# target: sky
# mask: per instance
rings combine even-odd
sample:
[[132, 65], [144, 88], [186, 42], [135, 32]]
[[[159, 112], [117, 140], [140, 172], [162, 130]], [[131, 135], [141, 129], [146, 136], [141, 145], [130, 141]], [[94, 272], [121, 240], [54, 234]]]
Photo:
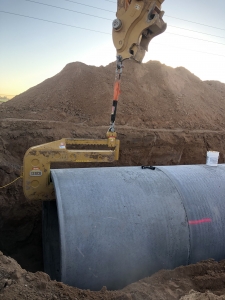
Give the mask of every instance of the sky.
[[[21, 93], [60, 72], [68, 63], [78, 61], [89, 65], [104, 66], [115, 60], [116, 52], [112, 42], [111, 29], [117, 6], [116, 0], [32, 0], [0, 0], [0, 96], [5, 95], [13, 96]], [[161, 9], [165, 11], [164, 21], [168, 24], [166, 32], [153, 39], [149, 46], [149, 51], [146, 55], [144, 61], [155, 60], [172, 67], [182, 66], [203, 80], [217, 80], [225, 83], [225, 0], [187, 0], [165, 0]]]

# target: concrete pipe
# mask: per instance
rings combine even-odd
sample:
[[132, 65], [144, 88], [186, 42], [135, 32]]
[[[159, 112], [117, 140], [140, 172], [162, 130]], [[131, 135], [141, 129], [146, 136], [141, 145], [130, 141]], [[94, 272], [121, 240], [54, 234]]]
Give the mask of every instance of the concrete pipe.
[[158, 167], [154, 170], [131, 167], [72, 169], [51, 170], [56, 193], [56, 202], [45, 202], [43, 212], [43, 238], [45, 270], [52, 278], [73, 286], [84, 289], [98, 290], [105, 286], [109, 289], [119, 289], [128, 284], [150, 275], [161, 269], [172, 269], [181, 265], [185, 265], [209, 258], [220, 260], [225, 258], [225, 241], [224, 237], [225, 227], [225, 165], [210, 167], [203, 165], [177, 166]]

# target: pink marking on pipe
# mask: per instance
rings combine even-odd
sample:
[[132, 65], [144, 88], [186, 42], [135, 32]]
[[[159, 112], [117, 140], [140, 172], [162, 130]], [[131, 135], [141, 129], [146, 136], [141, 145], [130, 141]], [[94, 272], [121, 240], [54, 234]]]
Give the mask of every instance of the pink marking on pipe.
[[211, 223], [212, 221], [212, 219], [210, 218], [202, 218], [204, 219], [196, 220], [192, 220], [188, 222], [190, 225], [196, 225], [204, 223]]

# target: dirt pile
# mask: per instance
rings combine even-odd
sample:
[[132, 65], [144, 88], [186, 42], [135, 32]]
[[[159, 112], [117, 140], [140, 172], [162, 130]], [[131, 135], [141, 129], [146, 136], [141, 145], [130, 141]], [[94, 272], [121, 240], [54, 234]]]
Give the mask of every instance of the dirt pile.
[[[81, 290], [55, 281], [51, 281], [48, 275], [41, 272], [32, 273], [22, 269], [12, 258], [4, 256], [0, 251], [0, 299], [15, 300], [30, 299], [34, 300], [45, 299], [51, 300], [60, 299], [96, 299], [119, 300], [142, 300], [146, 299], [157, 300], [161, 299], [168, 300], [173, 300], [177, 299], [186, 300], [195, 300], [208, 299], [210, 300], [225, 299], [225, 296], [219, 296], [225, 293], [224, 283], [225, 279], [224, 268], [225, 270], [225, 261], [218, 263], [212, 260], [202, 262], [195, 265], [191, 265], [186, 267], [180, 267], [172, 271], [167, 270], [163, 270], [150, 277], [146, 278], [128, 286], [122, 290], [116, 291], [109, 291], [104, 286], [101, 291], [97, 292], [86, 290]], [[210, 289], [210, 292], [205, 290]]]
[[[151, 61], [145, 64], [138, 64], [133, 61], [126, 61], [122, 79], [122, 92], [118, 107], [117, 124], [141, 128], [179, 128], [193, 130], [201, 129], [216, 130], [224, 129], [225, 123], [224, 117], [225, 111], [225, 85], [219, 82], [213, 82], [209, 81], [203, 82], [187, 70], [181, 67], [175, 69], [161, 64], [156, 61]], [[8, 103], [1, 105], [0, 113], [3, 118], [18, 118], [63, 121], [90, 126], [97, 126], [108, 125], [110, 116], [115, 67], [114, 63], [104, 67], [94, 67], [77, 62], [68, 64], [60, 73], [16, 97]]]
[[[212, 81], [203, 82], [184, 68], [171, 68], [154, 61], [140, 65], [128, 60], [125, 64], [122, 81], [122, 93], [119, 102], [116, 126], [121, 142], [120, 160], [112, 165], [118, 166], [189, 164], [205, 163], [207, 149], [220, 151], [220, 163], [225, 163], [225, 84]], [[29, 147], [65, 137], [80, 138], [104, 138], [109, 125], [115, 66], [114, 63], [106, 67], [87, 66], [79, 62], [69, 64], [58, 74], [0, 106], [0, 187], [19, 176], [24, 154]], [[209, 262], [193, 267], [178, 268], [180, 273], [161, 272], [151, 277], [132, 285], [117, 293], [105, 291], [96, 294], [71, 288], [49, 280], [45, 274], [39, 273], [32, 274], [22, 269], [11, 259], [0, 255], [0, 299], [24, 299], [25, 294], [30, 299], [134, 299], [178, 299], [186, 294], [185, 299], [203, 299], [203, 294], [210, 299], [223, 299], [217, 297], [223, 294], [224, 272], [224, 263]], [[41, 229], [41, 202], [29, 203], [23, 195], [21, 178], [16, 183], [4, 189], [0, 189], [0, 251], [17, 260], [22, 267], [31, 272], [43, 270]], [[11, 265], [15, 269], [19, 268], [19, 278], [13, 279]], [[31, 283], [26, 283], [26, 273], [34, 279]], [[43, 281], [46, 288], [38, 287], [38, 283]], [[192, 289], [197, 292], [188, 293]], [[207, 289], [213, 292], [213, 297]]]
[[223, 296], [218, 296], [208, 291], [204, 293], [200, 293], [193, 290], [191, 290], [188, 295], [186, 295], [180, 298], [180, 300], [218, 300], [222, 299], [221, 300], [225, 299], [225, 296], [221, 295]]

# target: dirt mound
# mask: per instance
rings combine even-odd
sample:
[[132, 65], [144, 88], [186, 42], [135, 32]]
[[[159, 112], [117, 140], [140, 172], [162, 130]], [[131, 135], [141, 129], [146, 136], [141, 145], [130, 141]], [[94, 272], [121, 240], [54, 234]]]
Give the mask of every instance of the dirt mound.
[[209, 300], [225, 299], [225, 296], [218, 296], [225, 293], [224, 283], [225, 277], [224, 271], [225, 265], [224, 261], [218, 263], [212, 260], [202, 262], [195, 265], [191, 265], [186, 267], [180, 267], [172, 271], [167, 270], [163, 270], [150, 277], [146, 278], [128, 286], [122, 290], [116, 291], [108, 291], [107, 287], [103, 287], [101, 291], [97, 292], [86, 290], [81, 290], [55, 281], [51, 281], [48, 275], [41, 272], [32, 273], [22, 269], [12, 258], [4, 256], [0, 251], [0, 298], [9, 300], [20, 299], [33, 299], [31, 300], [47, 299], [51, 300], [58, 299], [86, 299], [137, 300], [149, 299], [154, 300], [162, 299], [169, 300], [179, 299], [186, 300], [192, 300], [211, 299]]
[[[209, 81], [203, 82], [187, 70], [181, 67], [175, 69], [161, 64], [156, 61], [151, 61], [145, 64], [138, 64], [133, 61], [126, 61], [122, 79], [122, 92], [118, 109], [117, 124], [147, 128], [167, 128], [202, 129], [218, 130], [225, 127], [224, 115], [225, 111], [225, 85], [219, 82]], [[2, 118], [10, 117], [62, 121], [78, 123], [84, 123], [89, 126], [108, 125], [110, 117], [112, 95], [114, 78], [115, 64], [113, 63], [105, 67], [88, 66], [82, 63], [76, 62], [67, 65], [60, 73], [23, 93], [12, 100], [2, 105], [0, 111]]]
[[225, 296], [218, 296], [208, 291], [204, 293], [200, 293], [193, 290], [191, 290], [189, 294], [184, 296], [179, 299], [182, 300], [221, 300], [219, 299], [224, 300], [225, 298]]
[[[94, 299], [105, 299], [104, 294], [107, 294], [107, 291], [104, 291], [96, 293], [87, 291], [83, 291], [75, 288], [71, 288], [59, 282], [51, 281], [49, 276], [47, 274], [40, 272], [32, 273], [28, 272], [20, 267], [16, 262], [16, 261], [9, 257], [3, 256], [0, 251], [0, 298], [5, 300], [24, 299], [30, 299], [34, 300], [45, 299], [51, 300], [60, 299], [79, 299], [83, 298]], [[87, 296], [91, 295], [91, 297]]]

